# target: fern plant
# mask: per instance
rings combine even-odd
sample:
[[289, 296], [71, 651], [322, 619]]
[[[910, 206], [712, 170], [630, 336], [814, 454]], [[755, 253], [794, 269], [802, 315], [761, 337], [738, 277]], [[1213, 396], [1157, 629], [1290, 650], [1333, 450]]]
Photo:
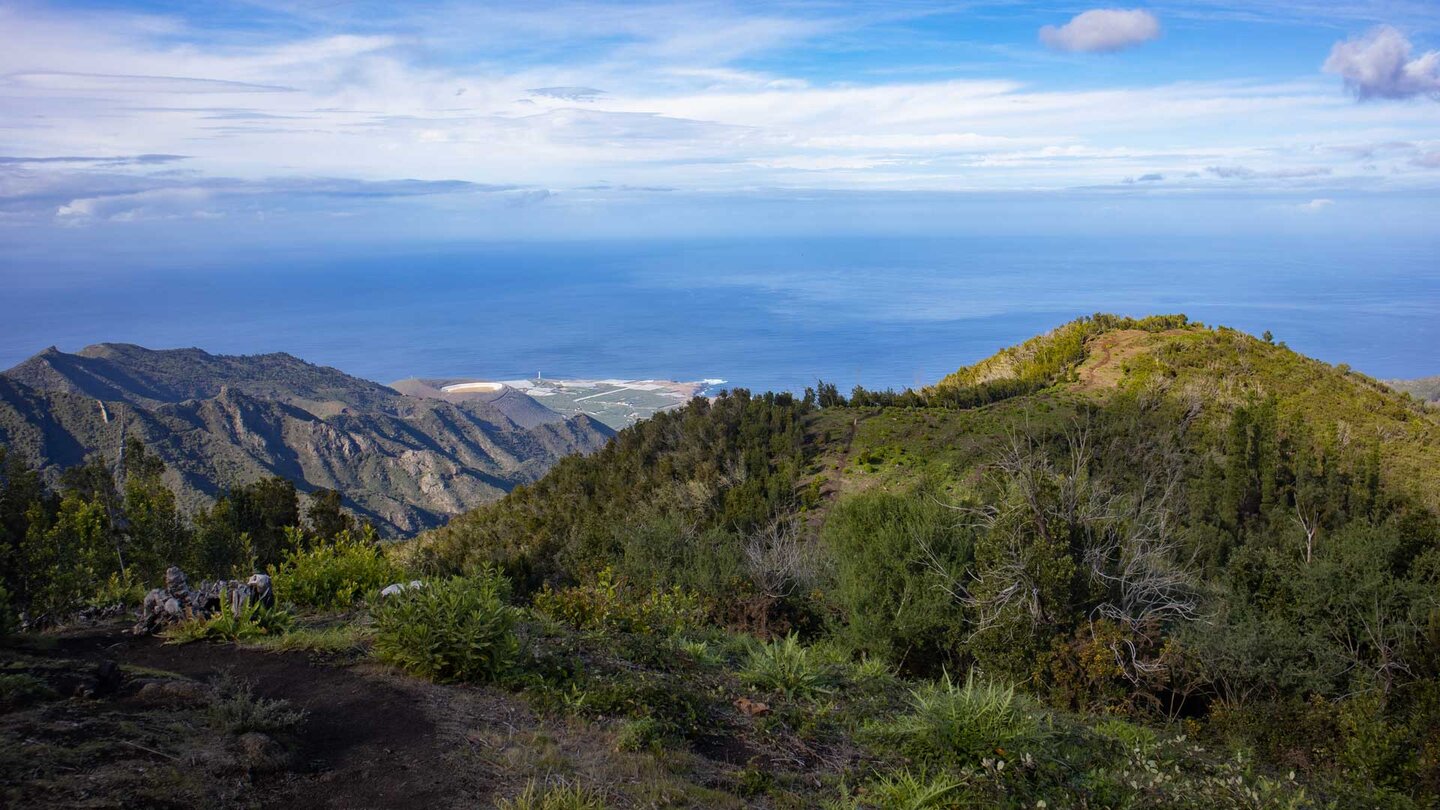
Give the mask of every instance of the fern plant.
[[903, 771], [897, 774], [883, 776], [867, 786], [863, 806], [893, 810], [937, 810], [977, 805], [962, 803], [964, 782], [947, 775], [930, 776], [923, 772], [917, 774], [909, 771]]
[[1039, 741], [1041, 734], [1040, 714], [1027, 698], [1016, 693], [1013, 687], [975, 677], [973, 670], [962, 684], [956, 684], [947, 673], [939, 682], [925, 685], [912, 691], [909, 712], [870, 728], [871, 734], [890, 744], [917, 761], [940, 765], [970, 765], [989, 757], [1007, 757], [1012, 749]]
[[232, 607], [229, 597], [222, 594], [220, 612], [209, 618], [194, 616], [173, 624], [160, 635], [169, 644], [185, 644], [203, 640], [241, 641], [282, 635], [288, 630], [292, 619], [290, 614], [282, 610], [269, 608], [257, 603], [247, 603], [237, 610]]
[[740, 673], [741, 680], [758, 688], [779, 692], [789, 697], [807, 698], [832, 691], [835, 679], [833, 667], [822, 661], [809, 650], [800, 644], [797, 635], [791, 634], [785, 638], [753, 647], [746, 666]]

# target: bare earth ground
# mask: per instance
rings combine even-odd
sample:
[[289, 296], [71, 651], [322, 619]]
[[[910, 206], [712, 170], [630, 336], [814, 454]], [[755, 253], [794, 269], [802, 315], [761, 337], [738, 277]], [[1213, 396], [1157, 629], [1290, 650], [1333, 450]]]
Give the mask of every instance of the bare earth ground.
[[[29, 675], [49, 683], [51, 695], [19, 705], [0, 700], [0, 807], [172, 808], [483, 808], [520, 793], [528, 782], [578, 784], [627, 806], [739, 807], [736, 797], [716, 792], [754, 752], [727, 736], [693, 750], [619, 751], [614, 732], [582, 717], [539, 715], [518, 695], [488, 686], [436, 685], [361, 659], [331, 660], [300, 652], [279, 653], [222, 643], [164, 644], [160, 638], [133, 638], [118, 624], [52, 637], [50, 643], [0, 649], [0, 676]], [[239, 735], [216, 729], [209, 714], [215, 699], [209, 687], [225, 674], [251, 682], [257, 698], [285, 700], [308, 715], [295, 732], [272, 734], [286, 753], [279, 764], [249, 755]], [[123, 675], [117, 690], [95, 696], [73, 696], [106, 660], [117, 662]], [[187, 688], [193, 699], [158, 701], [144, 688], [154, 684]]]
[[[467, 748], [504, 746], [505, 741], [537, 723], [519, 699], [485, 688], [439, 687], [368, 664], [337, 666], [315, 661], [303, 653], [273, 653], [226, 644], [165, 645], [157, 638], [132, 638], [116, 627], [62, 638], [52, 648], [0, 654], [4, 672], [39, 672], [56, 688], [57, 698], [0, 714], [0, 744], [19, 747], [19, 755], [0, 758], [0, 806], [18, 799], [39, 799], [44, 807], [162, 806], [165, 789], [173, 790], [179, 807], [199, 789], [215, 806], [389, 808], [485, 807], [496, 785], [495, 775], [475, 761], [462, 763]], [[285, 699], [309, 714], [289, 743], [291, 764], [281, 771], [254, 772], [224, 754], [235, 745], [207, 726], [201, 713], [176, 706], [156, 707], [138, 694], [140, 685], [168, 673], [208, 684], [225, 670], [254, 684], [257, 697]], [[66, 699], [65, 692], [107, 658], [119, 664], [125, 682], [114, 696]], [[61, 763], [53, 768], [41, 767], [47, 756]]]

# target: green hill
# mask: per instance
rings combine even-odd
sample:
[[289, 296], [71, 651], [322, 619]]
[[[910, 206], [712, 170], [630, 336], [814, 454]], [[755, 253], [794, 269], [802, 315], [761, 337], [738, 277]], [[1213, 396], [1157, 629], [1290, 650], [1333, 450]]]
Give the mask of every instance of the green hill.
[[[1184, 450], [1191, 465], [1221, 457], [1236, 416], [1264, 410], [1275, 430], [1300, 435], [1330, 456], [1358, 463], [1378, 452], [1383, 486], [1430, 508], [1440, 508], [1440, 415], [1345, 366], [1333, 366], [1234, 330], [1193, 324], [1180, 315], [1131, 320], [1100, 315], [1070, 323], [953, 373], [919, 392], [856, 392], [846, 407], [822, 408], [788, 395], [753, 396], [743, 390], [711, 402], [696, 400], [686, 409], [621, 432], [616, 443], [590, 458], [566, 460], [553, 474], [502, 502], [478, 509], [425, 538], [422, 544], [452, 549], [463, 557], [509, 554], [516, 535], [543, 546], [590, 514], [629, 513], [631, 504], [681, 503], [710, 515], [713, 522], [748, 529], [765, 520], [800, 509], [814, 526], [838, 496], [874, 488], [903, 489], [946, 480], [952, 490], [983, 466], [1017, 433], [1058, 434], [1084, 421], [1145, 420], [1156, 430], [1184, 430]], [[525, 530], [512, 532], [506, 521], [519, 512], [525, 516]], [[684, 499], [703, 492], [703, 506]]]
[[[1062, 326], [913, 392], [855, 390], [848, 399], [823, 382], [803, 397], [738, 391], [636, 424], [595, 455], [563, 460], [545, 477], [415, 540], [397, 558], [428, 572], [472, 572], [498, 565], [540, 609], [606, 610], [607, 598], [637, 605], [664, 592], [694, 598], [714, 624], [767, 637], [792, 632], [842, 660], [882, 662], [921, 680], [964, 671], [1019, 688], [1053, 710], [1187, 729], [1200, 750], [1246, 751], [1258, 777], [1274, 791], [1258, 802], [1425, 805], [1440, 780], [1440, 413], [1370, 378], [1230, 329], [1206, 327], [1176, 315], [1137, 320], [1099, 315]], [[988, 800], [1022, 806], [1039, 795], [1107, 803], [1089, 788], [1059, 787], [1039, 768], [1000, 779]], [[834, 712], [874, 711], [857, 695], [846, 695]], [[1179, 801], [1158, 789], [1138, 806]], [[979, 772], [944, 771], [973, 786]], [[1236, 806], [1211, 796], [1194, 806]], [[830, 729], [854, 743], [865, 733]], [[1307, 788], [1283, 776], [1298, 769]]]

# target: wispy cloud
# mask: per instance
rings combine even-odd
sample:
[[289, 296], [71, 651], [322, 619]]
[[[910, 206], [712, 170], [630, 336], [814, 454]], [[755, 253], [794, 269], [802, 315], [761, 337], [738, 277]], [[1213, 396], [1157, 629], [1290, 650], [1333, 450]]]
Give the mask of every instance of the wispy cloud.
[[0, 156], [0, 166], [48, 165], [53, 164], [88, 164], [106, 166], [147, 166], [165, 164], [187, 159], [182, 155], [158, 154], [141, 154], [139, 155], [101, 156], [51, 156], [29, 157]]
[[[303, 205], [348, 205], [350, 200], [527, 203], [570, 192], [643, 194], [762, 195], [766, 190], [900, 192], [1049, 192], [1102, 187], [1129, 194], [1177, 194], [1213, 188], [1332, 195], [1339, 189], [1429, 189], [1440, 183], [1432, 165], [1440, 104], [1350, 104], [1315, 68], [1333, 38], [1328, 34], [1291, 70], [1257, 69], [1256, 76], [1212, 78], [1210, 61], [1158, 69], [1152, 53], [1103, 62], [1048, 53], [1033, 38], [1046, 10], [996, 1], [937, 7], [925, 3], [783, 4], [762, 8], [711, 0], [634, 4], [292, 4], [260, 0], [243, 6], [248, 26], [229, 29], [199, 3], [167, 14], [68, 13], [41, 5], [0, 6], [8, 48], [0, 49], [0, 150], [0, 211], [81, 222], [281, 209], [288, 194]], [[1074, 53], [1110, 50], [1154, 39], [1161, 30], [1155, 14], [1139, 9], [1093, 9], [1051, 26], [1045, 42]], [[1240, 3], [1179, 0], [1156, 5], [1176, 45], [1204, 53], [1203, 26], [1252, 25]], [[1387, 64], [1357, 39], [1344, 67], [1377, 98], [1381, 87], [1357, 66]], [[1424, 75], [1430, 54], [1405, 41], [1400, 76]], [[976, 19], [1011, 23], [1010, 40], [975, 43]], [[919, 71], [921, 46], [955, 61], [954, 71]], [[1258, 16], [1270, 25], [1287, 13], [1272, 3]], [[1315, 19], [1354, 28], [1339, 11]], [[1376, 15], [1396, 8], [1355, 1]], [[982, 67], [965, 55], [983, 49]]]
[[534, 88], [527, 91], [532, 95], [571, 101], [593, 101], [604, 95], [605, 91], [593, 88], [569, 86], [553, 87]]

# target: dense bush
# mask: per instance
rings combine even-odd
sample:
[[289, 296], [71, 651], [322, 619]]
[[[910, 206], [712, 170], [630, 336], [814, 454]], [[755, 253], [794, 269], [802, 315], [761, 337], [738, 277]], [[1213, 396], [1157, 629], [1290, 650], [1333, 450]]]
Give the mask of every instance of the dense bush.
[[[497, 563], [526, 590], [583, 580], [623, 559], [628, 542], [641, 557], [673, 545], [676, 558], [688, 554], [682, 546], [702, 537], [713, 544], [716, 555], [725, 553], [726, 541], [714, 529], [744, 538], [795, 505], [797, 484], [806, 457], [803, 418], [812, 408], [787, 393], [756, 395], [737, 389], [711, 399], [695, 398], [686, 407], [663, 412], [624, 430], [593, 456], [562, 459], [540, 482], [516, 488], [507, 498], [463, 515], [425, 539], [422, 561], [443, 571], [459, 572]], [[661, 571], [683, 571], [683, 564], [662, 563]], [[678, 580], [646, 583], [665, 588], [686, 583]], [[634, 537], [623, 527], [633, 527], [649, 536]], [[564, 502], [565, 510], [551, 510], [549, 505]]]
[[409, 672], [440, 682], [496, 679], [506, 671], [519, 649], [513, 630], [516, 612], [507, 603], [510, 584], [499, 574], [486, 571], [474, 576], [431, 581], [386, 599], [371, 609], [376, 624], [375, 651], [379, 657]]
[[[7, 589], [16, 610], [23, 610], [40, 625], [63, 620], [66, 614], [85, 607], [137, 602], [149, 586], [160, 582], [167, 567], [180, 566], [192, 580], [243, 578], [288, 559], [291, 563], [317, 565], [324, 561], [295, 556], [313, 543], [328, 544], [335, 536], [354, 537], [354, 519], [340, 511], [339, 494], [324, 489], [313, 495], [308, 526], [301, 521], [299, 496], [292, 482], [273, 477], [238, 485], [219, 495], [215, 503], [188, 516], [181, 512], [165, 480], [165, 465], [133, 436], [126, 443], [119, 469], [102, 455], [93, 453], [84, 463], [63, 471], [53, 487], [19, 457], [0, 446], [0, 587]], [[344, 580], [360, 576], [342, 567], [337, 571], [314, 571], [315, 575], [340, 579], [338, 584], [326, 582], [313, 588], [323, 598], [345, 592]], [[339, 562], [361, 562], [357, 556]]]
[[655, 633], [672, 635], [703, 623], [706, 612], [698, 599], [676, 588], [666, 591], [646, 591], [627, 586], [624, 580], [618, 579], [610, 568], [598, 573], [593, 583], [557, 590], [547, 587], [534, 595], [534, 608], [540, 613], [565, 622], [579, 629], [648, 634]]
[[973, 554], [973, 538], [961, 515], [927, 492], [905, 495], [875, 491], [841, 499], [829, 513], [820, 536], [831, 558], [836, 582], [829, 596], [848, 619], [844, 637], [854, 648], [920, 669], [937, 669], [951, 660], [965, 633], [965, 617], [951, 584], [962, 579]]
[[367, 526], [359, 533], [344, 529], [331, 540], [319, 542], [307, 549], [294, 542], [281, 563], [271, 570], [274, 590], [278, 598], [301, 606], [325, 609], [345, 608], [363, 598], [371, 596], [400, 577], [400, 572], [388, 559], [379, 545], [371, 528]]

